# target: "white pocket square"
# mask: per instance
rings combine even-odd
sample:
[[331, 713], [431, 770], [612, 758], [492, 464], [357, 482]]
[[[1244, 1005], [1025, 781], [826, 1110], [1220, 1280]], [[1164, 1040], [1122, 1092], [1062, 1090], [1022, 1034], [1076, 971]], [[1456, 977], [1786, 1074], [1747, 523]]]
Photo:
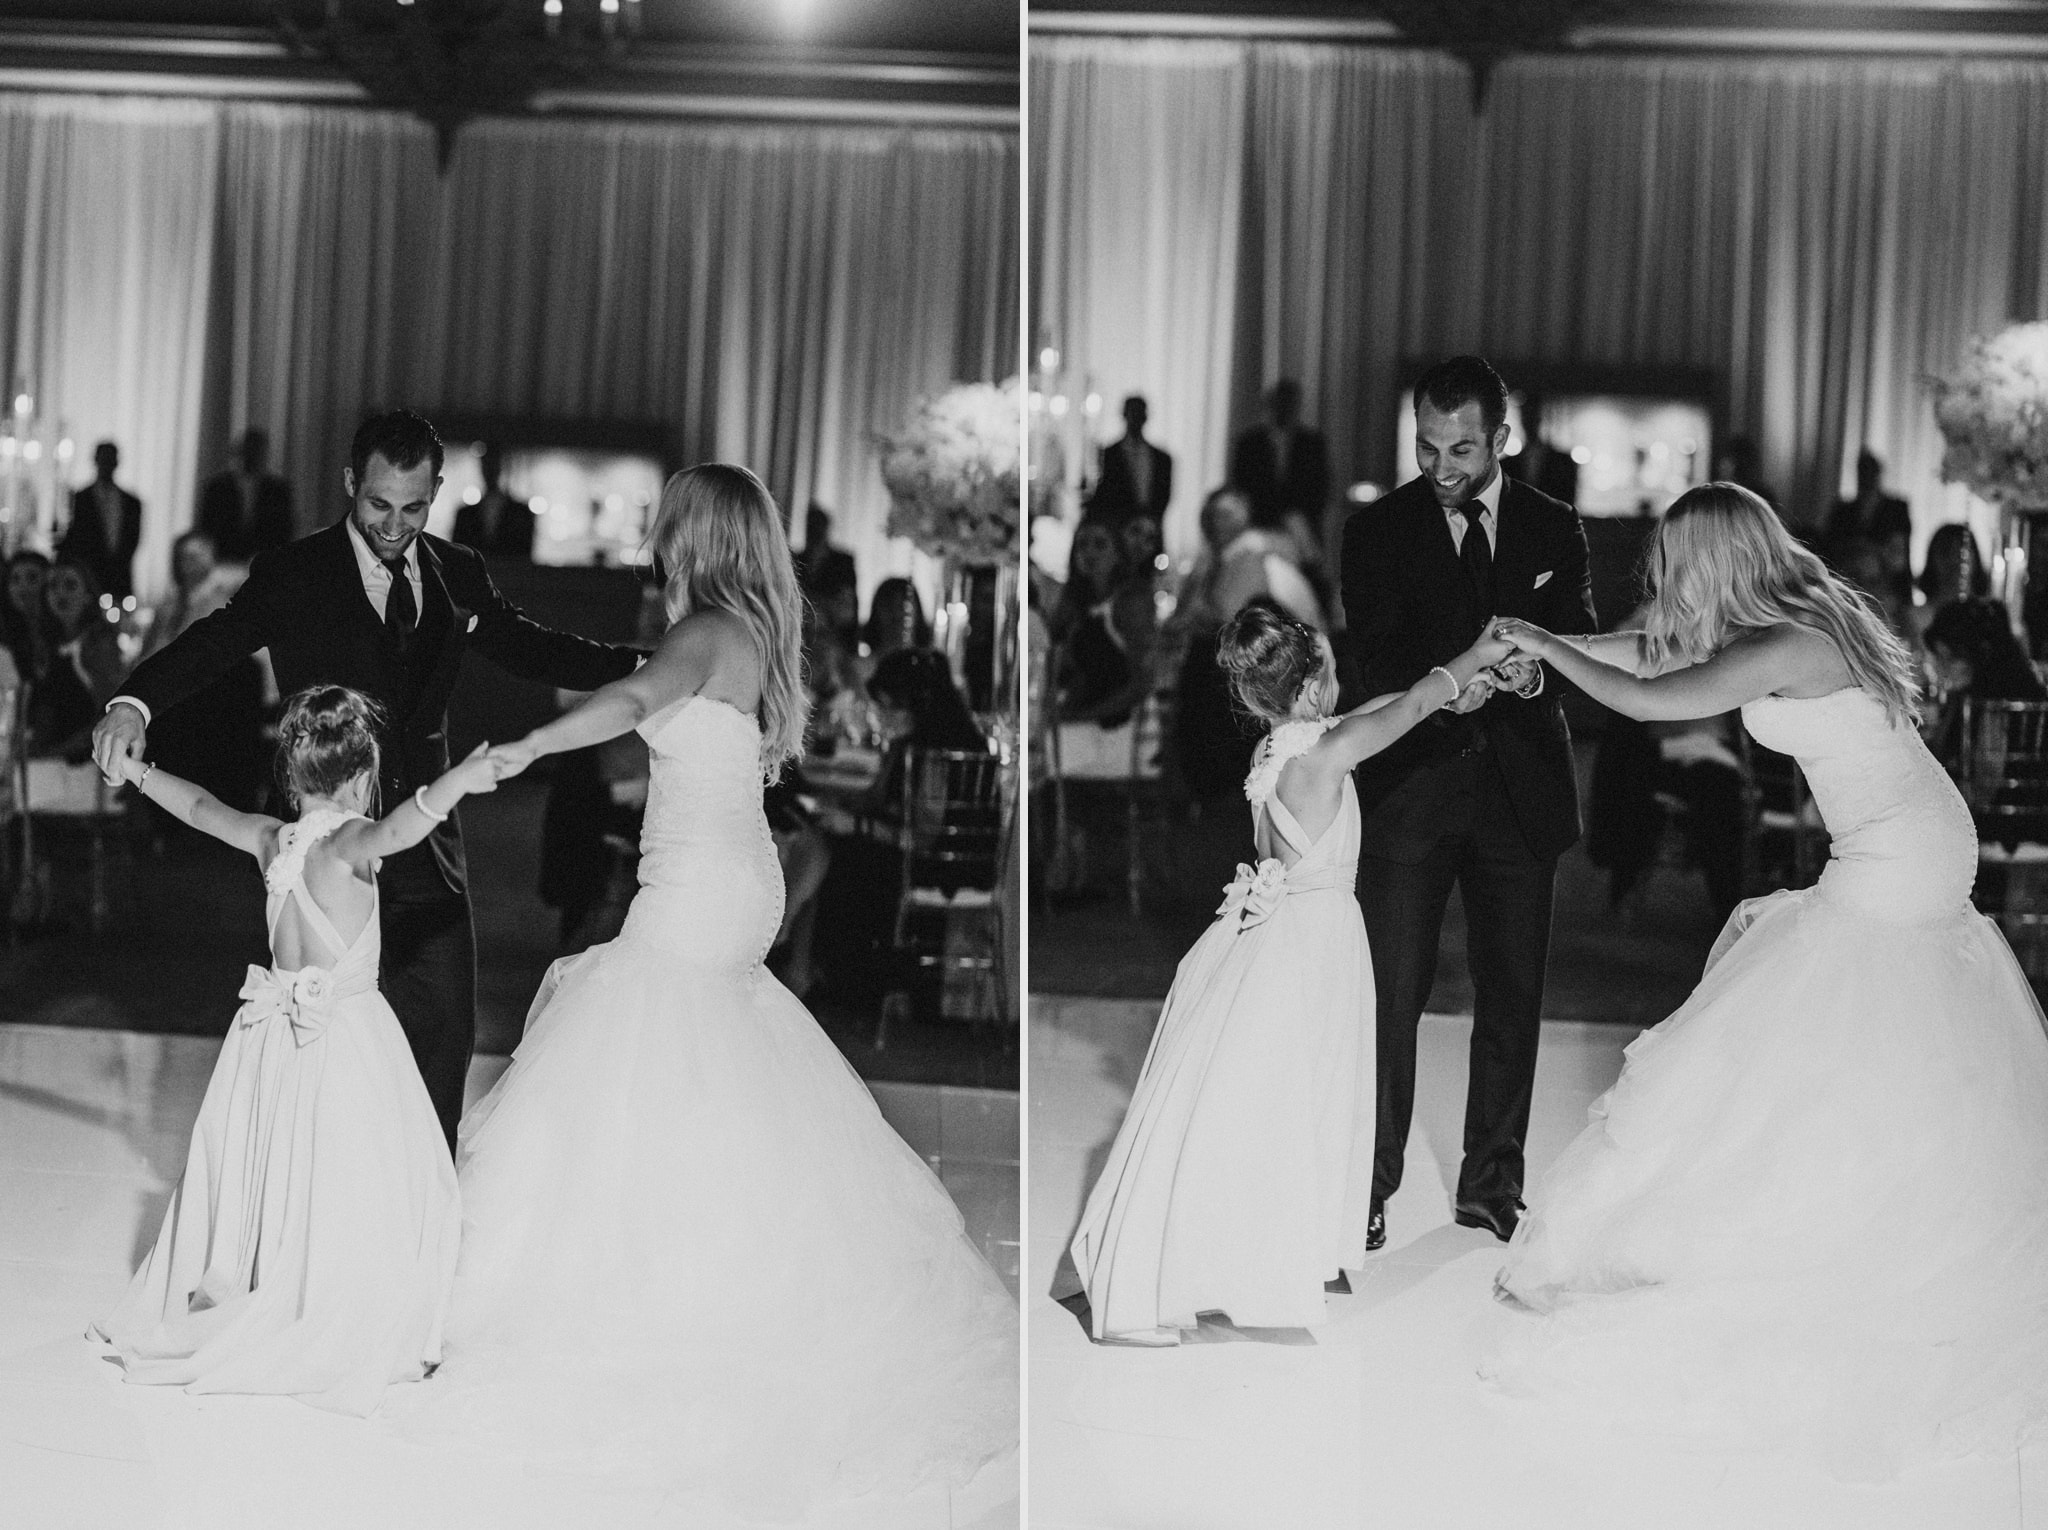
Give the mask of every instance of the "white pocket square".
[[1536, 576], [1532, 588], [1541, 588], [1551, 579], [1553, 571], [1545, 571]]
[[[479, 624], [479, 617], [475, 615], [471, 615], [468, 620], [466, 632], [474, 632]], [[1548, 578], [1547, 573], [1542, 577]]]

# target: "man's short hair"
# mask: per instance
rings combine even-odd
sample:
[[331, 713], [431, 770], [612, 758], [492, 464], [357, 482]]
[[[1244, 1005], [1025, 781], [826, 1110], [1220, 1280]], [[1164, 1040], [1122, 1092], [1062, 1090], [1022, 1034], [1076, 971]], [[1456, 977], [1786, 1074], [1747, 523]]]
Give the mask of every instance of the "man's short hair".
[[411, 470], [423, 461], [430, 461], [435, 479], [441, 478], [444, 462], [443, 444], [433, 426], [424, 417], [402, 408], [370, 416], [360, 425], [352, 441], [350, 464], [359, 487], [372, 455], [380, 455], [395, 468]]
[[1474, 354], [1450, 358], [1428, 369], [1416, 383], [1413, 393], [1413, 405], [1418, 411], [1425, 400], [1440, 413], [1451, 414], [1469, 402], [1479, 404], [1485, 430], [1490, 437], [1505, 423], [1507, 399], [1505, 384], [1488, 362]]

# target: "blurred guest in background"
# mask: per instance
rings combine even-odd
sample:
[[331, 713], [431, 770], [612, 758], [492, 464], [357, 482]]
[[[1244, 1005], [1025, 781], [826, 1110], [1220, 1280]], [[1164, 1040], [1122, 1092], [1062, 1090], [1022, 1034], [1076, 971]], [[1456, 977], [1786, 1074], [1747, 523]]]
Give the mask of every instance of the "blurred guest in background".
[[2002, 602], [1984, 598], [1966, 598], [1945, 603], [1923, 634], [1932, 678], [1929, 697], [1931, 708], [1924, 731], [1935, 757], [1953, 768], [1959, 764], [1964, 745], [1963, 711], [1966, 700], [2008, 700], [2038, 702], [2048, 699], [2048, 694], [2011, 627], [2010, 613]]
[[481, 454], [482, 492], [476, 504], [463, 504], [457, 510], [452, 539], [491, 556], [531, 561], [535, 520], [528, 502], [514, 498], [503, 486], [503, 455], [496, 444], [485, 444]]
[[1902, 609], [1910, 604], [1913, 584], [1910, 562], [1911, 515], [1907, 501], [1884, 491], [1881, 460], [1867, 448], [1859, 452], [1856, 471], [1857, 487], [1854, 496], [1837, 501], [1827, 518], [1822, 537], [1822, 553], [1838, 566], [1846, 570], [1861, 545], [1875, 550], [1878, 579], [1887, 602]]
[[32, 680], [40, 677], [48, 660], [48, 624], [44, 614], [44, 597], [51, 567], [50, 560], [40, 552], [22, 549], [7, 561], [6, 601], [0, 607], [0, 632], [22, 678]]
[[813, 501], [806, 512], [804, 545], [795, 555], [800, 590], [815, 605], [822, 604], [824, 598], [838, 595], [842, 591], [858, 591], [857, 566], [852, 554], [832, 544], [830, 538], [832, 518], [825, 508]]
[[[878, 998], [896, 979], [890, 949], [903, 873], [902, 854], [892, 840], [866, 832], [834, 836], [811, 924], [816, 963], [830, 992], [840, 1000], [864, 1003]], [[859, 817], [876, 823], [900, 825], [913, 751], [927, 749], [986, 752], [987, 741], [955, 685], [946, 658], [933, 649], [899, 649], [877, 665], [867, 685], [887, 742], [880, 774], [861, 797], [846, 804]], [[950, 870], [958, 885], [987, 885], [992, 867], [959, 866]]]
[[1715, 480], [1735, 483], [1755, 493], [1783, 518], [1784, 505], [1776, 490], [1765, 482], [1762, 475], [1761, 454], [1756, 442], [1748, 436], [1739, 434], [1728, 437], [1715, 454]]
[[133, 593], [132, 563], [140, 538], [142, 507], [139, 497], [118, 487], [114, 478], [120, 459], [117, 444], [103, 440], [95, 450], [96, 477], [93, 483], [72, 492], [70, 524], [57, 547], [58, 557], [76, 560], [92, 570], [100, 588], [120, 602]]
[[909, 648], [930, 648], [933, 634], [915, 586], [908, 578], [891, 577], [880, 581], [872, 597], [867, 620], [861, 634], [871, 660], [878, 661], [892, 653]]
[[201, 488], [195, 524], [211, 536], [218, 558], [227, 563], [248, 563], [256, 553], [285, 545], [295, 533], [291, 488], [285, 480], [268, 472], [269, 440], [265, 431], [253, 428], [246, 430], [236, 450], [234, 465], [208, 480]]
[[1096, 483], [1085, 505], [1089, 517], [1103, 519], [1116, 530], [1131, 516], [1146, 514], [1162, 524], [1171, 499], [1173, 464], [1170, 454], [1146, 440], [1144, 433], [1149, 417], [1146, 399], [1136, 394], [1127, 397], [1122, 408], [1127, 431], [1123, 437], [1103, 449]]
[[1308, 541], [1319, 546], [1321, 519], [1331, 489], [1327, 442], [1320, 431], [1299, 422], [1303, 394], [1299, 383], [1289, 377], [1276, 381], [1265, 397], [1265, 420], [1240, 434], [1233, 446], [1228, 482], [1248, 497], [1253, 525], [1266, 529], [1289, 529], [1299, 538], [1299, 528], [1308, 528]]
[[1067, 580], [1050, 629], [1058, 654], [1055, 677], [1059, 721], [1064, 725], [1089, 722], [1110, 730], [1126, 722], [1148, 688], [1157, 614], [1148, 570], [1135, 576], [1124, 559], [1123, 545], [1109, 523], [1091, 516], [1076, 530]]
[[1903, 597], [1885, 552], [1877, 543], [1859, 538], [1850, 538], [1836, 544], [1831, 562], [1840, 574], [1871, 601], [1894, 634], [1904, 639], [1910, 636], [1912, 622], [1909, 584]]
[[1935, 618], [1950, 605], [1959, 600], [1984, 598], [1989, 592], [1989, 574], [1973, 532], [1966, 524], [1957, 522], [1938, 527], [1930, 538], [1923, 566], [1915, 581], [1923, 602], [1912, 609], [1911, 632], [1917, 651], [1926, 655], [1925, 633]]
[[90, 758], [91, 731], [126, 675], [115, 626], [100, 606], [98, 581], [88, 565], [66, 557], [53, 564], [46, 586], [44, 608], [47, 661], [32, 690], [28, 713], [28, 746], [31, 757], [59, 757], [76, 764]]
[[[168, 709], [151, 730], [152, 755], [172, 773], [195, 782], [238, 811], [256, 811], [265, 790], [267, 748], [263, 737], [269, 686], [262, 659], [250, 655], [179, 707]], [[246, 577], [239, 568], [218, 564], [210, 536], [194, 528], [179, 536], [172, 548], [173, 591], [154, 616], [143, 651], [144, 658], [159, 651], [198, 620], [224, 607]], [[152, 807], [161, 827], [174, 821], [170, 815]]]

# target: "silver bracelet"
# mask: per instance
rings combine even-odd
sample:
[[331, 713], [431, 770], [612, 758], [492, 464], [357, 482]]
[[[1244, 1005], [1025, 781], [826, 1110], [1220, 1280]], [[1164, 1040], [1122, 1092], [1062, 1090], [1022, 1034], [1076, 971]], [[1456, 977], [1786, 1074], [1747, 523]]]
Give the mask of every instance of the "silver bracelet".
[[150, 775], [156, 768], [155, 762], [149, 762], [142, 773], [134, 782], [136, 790], [140, 793]]
[[451, 814], [435, 812], [426, 802], [427, 786], [421, 786], [416, 791], [412, 799], [414, 804], [425, 817], [435, 824], [446, 822]]
[[1429, 673], [1442, 673], [1452, 686], [1452, 695], [1437, 709], [1440, 710], [1454, 704], [1462, 695], [1463, 687], [1456, 679], [1454, 674], [1444, 666], [1438, 665], [1432, 667]]

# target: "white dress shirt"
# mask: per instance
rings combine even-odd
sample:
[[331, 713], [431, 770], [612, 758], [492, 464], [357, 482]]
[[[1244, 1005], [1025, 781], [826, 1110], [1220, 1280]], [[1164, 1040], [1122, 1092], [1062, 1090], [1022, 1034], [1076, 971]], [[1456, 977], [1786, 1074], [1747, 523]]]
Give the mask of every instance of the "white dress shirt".
[[[366, 595], [380, 622], [384, 620], [393, 576], [390, 567], [375, 554], [350, 515], [347, 521], [351, 547], [354, 552]], [[423, 613], [423, 584], [417, 556], [418, 537], [407, 542], [403, 558], [409, 583], [413, 590], [416, 627]]]
[[[1490, 482], [1477, 496], [1484, 508], [1479, 520], [1487, 536], [1489, 551], [1498, 551], [1498, 511], [1505, 475], [1496, 463]], [[1455, 548], [1462, 556], [1462, 543], [1468, 523], [1462, 508], [1446, 508], [1445, 512]]]

